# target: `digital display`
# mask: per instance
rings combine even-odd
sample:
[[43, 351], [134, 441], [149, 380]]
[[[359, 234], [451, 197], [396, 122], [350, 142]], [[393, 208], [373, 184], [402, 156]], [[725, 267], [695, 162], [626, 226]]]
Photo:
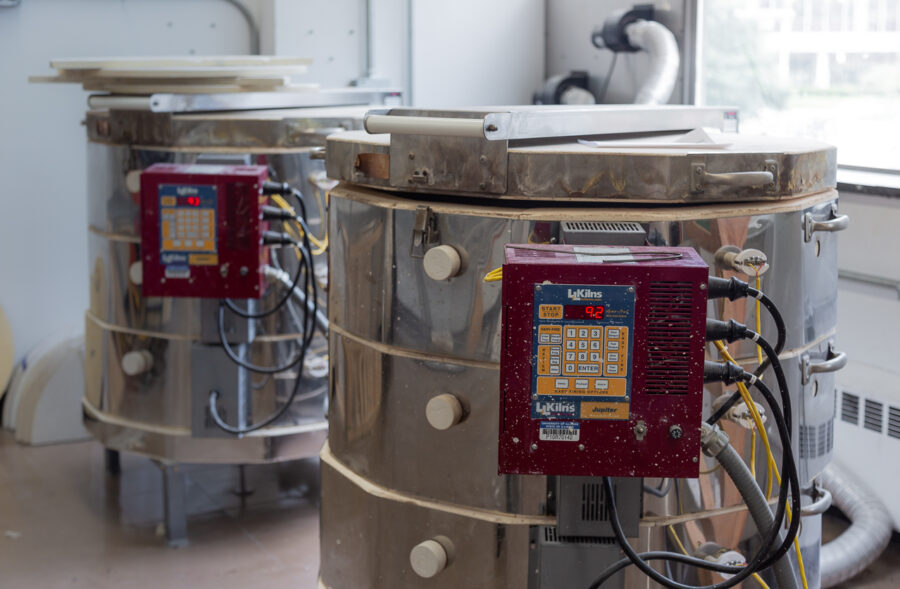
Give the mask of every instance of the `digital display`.
[[566, 305], [564, 308], [564, 319], [585, 320], [602, 320], [604, 317], [605, 307], [601, 305], [579, 305], [575, 306], [571, 305]]
[[188, 196], [186, 197], [179, 197], [177, 200], [177, 206], [182, 206], [199, 207], [201, 203], [201, 198], [198, 196]]

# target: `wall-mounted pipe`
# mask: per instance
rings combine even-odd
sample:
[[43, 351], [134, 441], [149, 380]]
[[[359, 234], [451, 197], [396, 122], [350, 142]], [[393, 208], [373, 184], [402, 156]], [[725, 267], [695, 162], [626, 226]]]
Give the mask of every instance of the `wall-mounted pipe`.
[[825, 588], [832, 587], [849, 579], [866, 568], [879, 557], [891, 538], [892, 522], [885, 505], [871, 492], [833, 462], [823, 472], [818, 478], [819, 483], [832, 494], [833, 502], [852, 522], [850, 527], [836, 539], [822, 546], [820, 560], [821, 586]]
[[635, 104], [663, 104], [668, 103], [674, 89], [680, 65], [680, 58], [677, 43], [673, 34], [668, 28], [656, 21], [638, 20], [626, 26], [624, 30], [628, 40], [629, 44], [647, 52], [650, 59], [649, 71], [634, 100]]

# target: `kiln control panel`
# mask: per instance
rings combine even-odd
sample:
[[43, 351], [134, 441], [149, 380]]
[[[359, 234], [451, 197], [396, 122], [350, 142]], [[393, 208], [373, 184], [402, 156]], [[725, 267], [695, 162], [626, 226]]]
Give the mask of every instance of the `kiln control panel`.
[[[532, 360], [532, 419], [539, 419], [573, 414], [552, 410], [561, 404], [568, 407], [575, 403], [574, 415], [580, 419], [628, 419], [631, 387], [631, 357], [635, 299], [633, 286], [566, 284], [534, 285]], [[557, 439], [561, 434], [554, 424], [545, 424], [540, 433], [541, 439]]]
[[262, 245], [263, 224], [260, 213], [266, 198], [262, 193], [262, 186], [268, 175], [266, 166], [242, 166], [175, 164], [154, 164], [141, 173], [141, 227], [142, 291], [145, 296], [164, 296], [210, 298], [259, 298], [265, 285], [263, 271], [266, 253]]
[[538, 244], [506, 245], [506, 261], [502, 270], [502, 317], [498, 472], [502, 473], [571, 476], [696, 477], [699, 466], [708, 267], [693, 249], [661, 247], [610, 247]]

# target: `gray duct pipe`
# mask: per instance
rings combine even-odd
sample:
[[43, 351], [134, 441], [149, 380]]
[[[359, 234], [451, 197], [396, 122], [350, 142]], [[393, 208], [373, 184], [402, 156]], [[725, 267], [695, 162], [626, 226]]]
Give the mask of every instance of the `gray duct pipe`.
[[[761, 534], [771, 529], [774, 524], [774, 517], [763, 493], [746, 464], [733, 448], [726, 433], [717, 427], [703, 422], [701, 426], [701, 442], [704, 453], [717, 459], [739, 491], [757, 528]], [[779, 589], [797, 589], [797, 581], [790, 561], [785, 555], [772, 566]], [[783, 534], [778, 534], [781, 539]]]
[[824, 588], [832, 587], [849, 579], [866, 568], [877, 559], [889, 542], [892, 532], [892, 522], [885, 505], [871, 492], [837, 465], [832, 462], [817, 479], [821, 485], [832, 494], [833, 502], [852, 522], [850, 527], [836, 539], [822, 546], [820, 559], [821, 585]]
[[625, 27], [624, 31], [630, 44], [647, 52], [650, 58], [650, 68], [645, 80], [640, 88], [634, 101], [637, 104], [664, 104], [668, 102], [674, 89], [680, 63], [679, 50], [674, 36], [670, 30], [663, 25], [654, 21], [638, 20]]

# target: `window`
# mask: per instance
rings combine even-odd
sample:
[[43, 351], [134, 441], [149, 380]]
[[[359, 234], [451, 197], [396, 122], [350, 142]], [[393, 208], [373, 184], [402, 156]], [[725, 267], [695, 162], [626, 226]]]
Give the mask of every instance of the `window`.
[[900, 3], [895, 0], [716, 0], [703, 3], [701, 63], [697, 92], [699, 104], [739, 106], [742, 130], [751, 133], [805, 136], [821, 139], [837, 146], [839, 163], [843, 165], [900, 170]]

